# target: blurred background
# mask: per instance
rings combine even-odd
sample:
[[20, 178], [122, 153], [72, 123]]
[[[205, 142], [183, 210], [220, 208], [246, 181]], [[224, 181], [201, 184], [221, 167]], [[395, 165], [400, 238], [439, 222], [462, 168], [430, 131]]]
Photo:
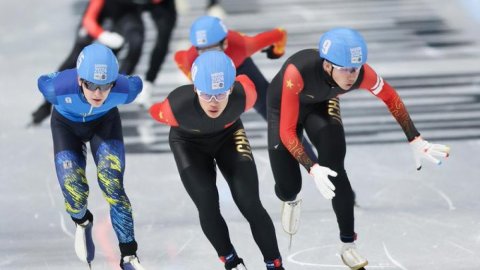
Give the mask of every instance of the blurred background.
[[[286, 55], [277, 60], [268, 59], [262, 52], [252, 58], [269, 81], [274, 76], [288, 56], [303, 48], [315, 48], [321, 34], [332, 27], [340, 26], [356, 28], [365, 38], [369, 49], [369, 64], [393, 86], [402, 97], [418, 129], [426, 140], [451, 146], [451, 157], [440, 166], [426, 164], [418, 173], [404, 134], [383, 103], [365, 91], [356, 91], [340, 98], [348, 145], [346, 163], [347, 172], [357, 195], [356, 230], [359, 235], [358, 248], [370, 262], [368, 269], [396, 269], [423, 270], [444, 268], [463, 270], [480, 268], [480, 208], [478, 175], [480, 171], [480, 51], [478, 30], [480, 22], [480, 1], [476, 0], [277, 0], [220, 0], [219, 5], [224, 9], [224, 21], [228, 28], [251, 35], [278, 27], [284, 27], [288, 33]], [[49, 121], [31, 127], [31, 113], [44, 101], [36, 85], [37, 76], [55, 71], [71, 50], [82, 14], [88, 2], [84, 0], [0, 1], [0, 77], [2, 97], [0, 101], [0, 223], [0, 269], [88, 269], [87, 265], [77, 259], [73, 246], [74, 225], [64, 210], [63, 199], [55, 174]], [[182, 186], [168, 143], [168, 127], [155, 123], [143, 108], [135, 104], [120, 107], [127, 150], [125, 185], [133, 207], [140, 260], [146, 269], [196, 269], [201, 270], [224, 269], [213, 249], [201, 231], [195, 207]], [[242, 117], [254, 152], [260, 180], [261, 199], [273, 219], [286, 269], [347, 269], [337, 255], [340, 245], [335, 217], [329, 203], [321, 197], [305, 172], [301, 226], [289, 251], [287, 237], [280, 225], [280, 202], [273, 193], [274, 184], [267, 153], [266, 124], [255, 111], [249, 111]], [[189, 28], [194, 19], [209, 12], [208, 1], [176, 0], [177, 20], [169, 45], [169, 52], [153, 85], [153, 101], [161, 101], [173, 89], [189, 82], [173, 62], [173, 52], [190, 47], [188, 38]], [[109, 219], [108, 208], [96, 184], [94, 162], [89, 154], [87, 174], [91, 188], [89, 206], [96, 218], [94, 233], [97, 249], [93, 269], [118, 269], [118, 247]], [[228, 224], [235, 247], [249, 269], [264, 269], [262, 257], [252, 238], [248, 225], [232, 201], [227, 185], [219, 175], [218, 184], [223, 214]], [[142, 56], [133, 74], [145, 74], [156, 34], [154, 23], [146, 12], [142, 17], [146, 30]], [[121, 49], [119, 59], [126, 55]]]

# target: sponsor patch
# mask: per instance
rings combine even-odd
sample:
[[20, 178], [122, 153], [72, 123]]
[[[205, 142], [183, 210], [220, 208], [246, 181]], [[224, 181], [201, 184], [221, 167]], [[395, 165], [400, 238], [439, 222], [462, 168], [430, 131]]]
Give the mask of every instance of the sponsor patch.
[[355, 48], [350, 48], [351, 59], [351, 63], [353, 64], [357, 64], [362, 62], [362, 51], [361, 47], [353, 47]]
[[67, 160], [62, 162], [64, 163], [62, 164], [64, 169], [71, 169], [72, 167], [72, 162], [71, 160]]
[[212, 90], [214, 90], [223, 89], [224, 85], [224, 73], [222, 72], [218, 72], [216, 73], [212, 73], [211, 76], [212, 86]]
[[103, 64], [95, 64], [94, 67], [94, 72], [93, 76], [95, 80], [106, 80], [107, 78], [107, 65]]
[[200, 31], [196, 31], [195, 34], [197, 42], [198, 45], [202, 45], [207, 44], [208, 40], [207, 39], [207, 34], [205, 30], [198, 30]]

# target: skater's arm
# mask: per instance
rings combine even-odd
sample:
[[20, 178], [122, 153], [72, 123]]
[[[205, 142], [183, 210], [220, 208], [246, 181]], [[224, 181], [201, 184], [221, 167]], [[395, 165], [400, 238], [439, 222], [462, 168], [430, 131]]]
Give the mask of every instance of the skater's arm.
[[370, 66], [364, 64], [365, 71], [365, 75], [360, 87], [368, 90], [379, 98], [382, 99], [387, 106], [389, 110], [402, 128], [410, 144], [416, 165], [417, 170], [422, 169], [422, 160], [424, 159], [436, 164], [439, 165], [441, 164], [440, 158], [445, 158], [449, 156], [450, 148], [445, 145], [431, 143], [423, 139], [422, 137], [415, 127], [400, 96], [398, 94], [390, 85], [379, 76], [375, 72]]
[[415, 139], [415, 137], [420, 136], [420, 134], [417, 130], [401, 98], [392, 86], [391, 86], [379, 76], [376, 73], [368, 64], [364, 64], [364, 77], [362, 82], [359, 88], [366, 89], [384, 102], [387, 106], [392, 115], [396, 120], [399, 124], [403, 130], [409, 142]]
[[125, 104], [128, 104], [132, 102], [141, 92], [143, 88], [143, 83], [140, 77], [136, 75], [130, 76], [118, 75], [124, 77], [128, 80], [128, 95]]
[[297, 128], [300, 105], [299, 95], [303, 88], [303, 79], [297, 68], [293, 64], [289, 64], [284, 73], [282, 87], [282, 93], [280, 113], [280, 138], [283, 144], [299, 163], [303, 166], [310, 172], [310, 168], [315, 164], [306, 153], [300, 139], [297, 137]]
[[90, 0], [89, 4], [82, 20], [82, 25], [87, 31], [90, 36], [96, 39], [97, 39], [104, 30], [98, 22], [98, 17], [99, 17], [102, 10], [103, 9], [105, 0]]
[[285, 30], [281, 28], [277, 28], [272, 30], [260, 33], [252, 37], [244, 35], [243, 37], [246, 47], [246, 56], [248, 57], [259, 51], [268, 47], [271, 47], [271, 53], [275, 54], [273, 58], [277, 58], [281, 57], [284, 53], [287, 39], [287, 34]]
[[54, 80], [60, 72], [55, 72], [45, 75], [43, 75], [39, 77], [37, 82], [38, 86], [38, 88], [45, 98], [46, 100], [52, 104], [56, 105], [58, 104], [55, 89]]
[[174, 127], [178, 127], [179, 125], [174, 115], [169, 102], [168, 98], [165, 99], [165, 100], [159, 103], [153, 104], [149, 110], [151, 117], [157, 121], [170, 126]]
[[175, 63], [176, 63], [178, 68], [187, 76], [187, 78], [191, 80], [191, 76], [190, 71], [192, 65], [194, 61], [198, 55], [198, 53], [194, 47], [193, 46], [186, 50], [181, 50], [176, 52], [174, 56]]
[[236, 81], [238, 81], [242, 86], [245, 92], [246, 100], [245, 111], [247, 111], [253, 107], [255, 103], [257, 98], [257, 94], [255, 86], [248, 76], [244, 75], [240, 75], [236, 77]]

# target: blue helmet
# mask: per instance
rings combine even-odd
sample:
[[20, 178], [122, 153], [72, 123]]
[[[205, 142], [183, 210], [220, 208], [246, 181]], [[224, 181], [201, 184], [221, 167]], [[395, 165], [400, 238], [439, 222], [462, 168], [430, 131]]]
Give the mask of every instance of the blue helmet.
[[226, 92], [231, 88], [235, 80], [236, 74], [236, 70], [233, 62], [224, 52], [218, 51], [208, 51], [203, 53], [197, 57], [192, 66], [191, 71], [192, 79], [195, 87], [200, 91], [210, 95], [214, 95]]
[[227, 36], [228, 29], [219, 18], [211, 16], [202, 16], [193, 22], [190, 31], [190, 40], [193, 46], [201, 48], [210, 46], [220, 42]]
[[118, 76], [119, 70], [117, 58], [109, 48], [103, 45], [99, 44], [92, 44], [85, 47], [78, 56], [76, 65], [77, 71], [78, 76], [82, 79], [92, 82], [96, 84], [102, 85], [110, 83], [116, 80]]
[[321, 35], [319, 46], [320, 57], [325, 59], [334, 64], [344, 67], [359, 67], [366, 63], [367, 59], [367, 47], [364, 39], [357, 31], [347, 28], [335, 28]]

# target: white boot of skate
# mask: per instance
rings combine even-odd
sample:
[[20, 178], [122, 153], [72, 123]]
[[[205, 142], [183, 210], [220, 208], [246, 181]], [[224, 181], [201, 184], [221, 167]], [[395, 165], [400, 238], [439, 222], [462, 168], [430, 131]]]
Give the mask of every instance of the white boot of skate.
[[132, 256], [126, 256], [123, 258], [123, 262], [122, 267], [123, 265], [123, 270], [145, 270], [145, 269], [140, 263], [135, 255], [130, 255]]
[[93, 223], [87, 221], [80, 225], [78, 224], [76, 225], [75, 240], [75, 251], [78, 258], [82, 261], [89, 263], [94, 259], [95, 248], [92, 237], [92, 231]]
[[142, 92], [138, 95], [134, 101], [134, 103], [135, 103], [146, 109], [149, 109], [152, 104], [152, 93], [153, 85], [151, 82], [144, 80], [143, 83], [143, 87]]
[[282, 209], [282, 226], [285, 232], [291, 235], [295, 234], [298, 230], [299, 226], [301, 210], [302, 199], [297, 199], [293, 201], [287, 201], [283, 202]]
[[368, 264], [368, 263], [367, 259], [360, 255], [357, 250], [355, 243], [344, 243], [341, 249], [340, 253], [343, 263], [349, 267], [353, 270], [357, 270], [362, 268]]

